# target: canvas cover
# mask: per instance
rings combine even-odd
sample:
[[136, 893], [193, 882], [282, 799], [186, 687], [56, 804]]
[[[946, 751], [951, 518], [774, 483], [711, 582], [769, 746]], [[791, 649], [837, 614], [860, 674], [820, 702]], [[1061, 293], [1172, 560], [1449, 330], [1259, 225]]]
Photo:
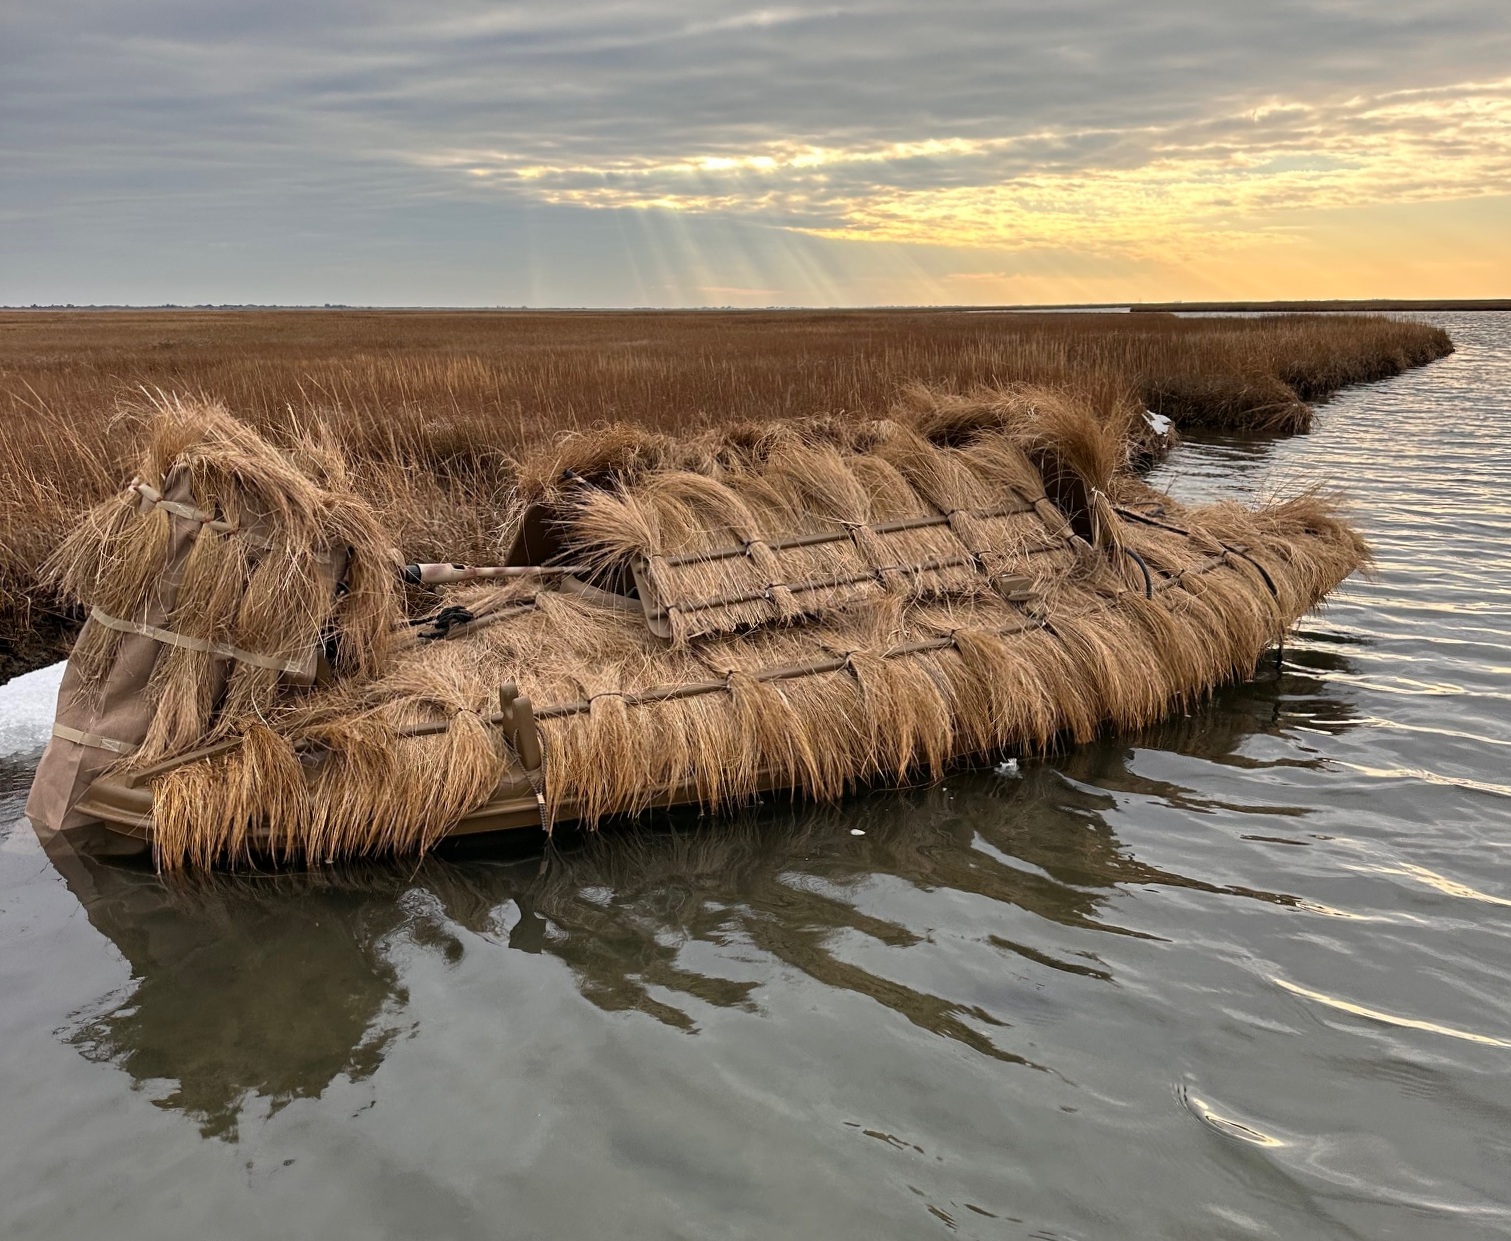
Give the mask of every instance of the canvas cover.
[[[60, 683], [55, 729], [41, 760], [26, 803], [26, 815], [41, 828], [57, 830], [80, 826], [90, 820], [74, 809], [94, 779], [138, 749], [146, 736], [153, 710], [147, 690], [164, 649], [163, 643], [142, 634], [120, 633], [115, 656], [104, 676], [88, 685], [79, 664], [71, 658]], [[134, 619], [158, 628], [167, 624], [174, 611], [184, 563], [203, 524], [162, 508], [160, 520], [167, 526], [163, 560], [157, 586], [140, 615]], [[161, 491], [168, 501], [190, 509], [194, 499], [188, 474], [181, 470]], [[81, 640], [99, 639], [100, 620], [88, 619]], [[153, 505], [142, 500], [143, 517], [149, 516]]]

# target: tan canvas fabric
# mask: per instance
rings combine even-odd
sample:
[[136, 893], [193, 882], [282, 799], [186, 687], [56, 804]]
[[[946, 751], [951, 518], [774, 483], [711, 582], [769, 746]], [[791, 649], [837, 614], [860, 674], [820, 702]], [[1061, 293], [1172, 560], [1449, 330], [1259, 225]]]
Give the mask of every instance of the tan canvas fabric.
[[[134, 746], [144, 739], [152, 716], [146, 691], [154, 668], [165, 647], [153, 638], [126, 632], [120, 635], [115, 659], [99, 688], [87, 693], [71, 660], [60, 685], [56, 721], [71, 730]], [[122, 757], [118, 753], [54, 735], [45, 749], [26, 804], [26, 814], [40, 827], [55, 830], [76, 827], [91, 820], [74, 809], [92, 782]], [[164, 625], [173, 608], [185, 559], [203, 526], [170, 511], [168, 541], [157, 594], [144, 615], [132, 619], [152, 625]], [[179, 470], [163, 491], [167, 500], [189, 505], [193, 498], [187, 473]]]

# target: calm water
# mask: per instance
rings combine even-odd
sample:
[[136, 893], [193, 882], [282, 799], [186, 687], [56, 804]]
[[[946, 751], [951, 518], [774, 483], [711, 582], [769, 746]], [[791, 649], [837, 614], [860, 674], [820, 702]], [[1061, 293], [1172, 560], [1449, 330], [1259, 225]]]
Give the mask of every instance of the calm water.
[[927, 792], [874, 795], [829, 812], [766, 807], [732, 821], [676, 823], [548, 857], [461, 857], [328, 879], [264, 879], [169, 893], [148, 875], [50, 862], [19, 814], [30, 758], [0, 768], [0, 1237], [544, 1237], [1471, 1238], [1511, 1232], [1511, 315], [1443, 317], [1461, 352], [1422, 371], [1344, 395], [1321, 412], [1315, 433], [1288, 442], [1189, 444], [1159, 472], [1179, 494], [1263, 493], [1323, 476], [1346, 484], [1379, 555], [1378, 580], [1350, 583], [1259, 677], [1194, 715], [1006, 775], [974, 773]]

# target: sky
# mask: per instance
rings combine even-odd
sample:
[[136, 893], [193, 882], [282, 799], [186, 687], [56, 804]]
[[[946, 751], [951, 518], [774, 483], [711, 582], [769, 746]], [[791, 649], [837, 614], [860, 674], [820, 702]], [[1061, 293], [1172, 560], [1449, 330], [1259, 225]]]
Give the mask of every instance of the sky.
[[659, 0], [262, 0], [6, 0], [0, 21], [0, 303], [214, 303], [595, 306], [1006, 304], [1335, 297], [1511, 296], [1511, 27], [1504, 0], [1052, 0], [865, 0], [767, 5]]

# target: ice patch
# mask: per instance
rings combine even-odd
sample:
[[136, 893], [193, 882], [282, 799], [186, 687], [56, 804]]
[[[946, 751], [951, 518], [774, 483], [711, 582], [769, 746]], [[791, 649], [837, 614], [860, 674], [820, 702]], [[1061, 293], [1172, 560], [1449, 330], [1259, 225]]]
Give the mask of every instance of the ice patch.
[[59, 687], [67, 661], [61, 661], [53, 665], [24, 674], [0, 685], [0, 755], [23, 753], [40, 749], [47, 742], [54, 719]]
[[1150, 428], [1158, 435], [1162, 437], [1169, 435], [1173, 429], [1173, 421], [1165, 416], [1146, 409], [1143, 415]]

